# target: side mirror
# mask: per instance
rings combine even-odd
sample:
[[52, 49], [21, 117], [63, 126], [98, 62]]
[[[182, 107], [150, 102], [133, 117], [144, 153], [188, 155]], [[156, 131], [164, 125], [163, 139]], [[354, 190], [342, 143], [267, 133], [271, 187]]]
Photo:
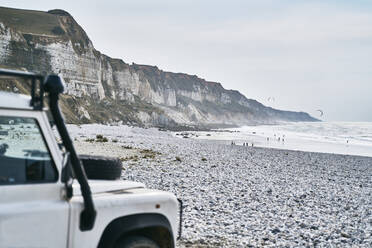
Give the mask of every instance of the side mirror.
[[66, 198], [67, 200], [71, 199], [71, 198], [73, 194], [73, 190], [72, 186], [73, 180], [72, 170], [70, 158], [70, 153], [68, 152], [67, 151], [64, 155], [62, 165], [62, 182], [66, 183], [65, 184], [66, 194]]

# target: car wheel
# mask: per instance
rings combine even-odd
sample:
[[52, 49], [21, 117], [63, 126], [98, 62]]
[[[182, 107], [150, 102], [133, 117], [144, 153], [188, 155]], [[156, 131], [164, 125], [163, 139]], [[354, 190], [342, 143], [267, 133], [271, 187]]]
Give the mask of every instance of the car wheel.
[[131, 236], [120, 240], [115, 246], [115, 248], [160, 248], [158, 244], [152, 240], [143, 236]]

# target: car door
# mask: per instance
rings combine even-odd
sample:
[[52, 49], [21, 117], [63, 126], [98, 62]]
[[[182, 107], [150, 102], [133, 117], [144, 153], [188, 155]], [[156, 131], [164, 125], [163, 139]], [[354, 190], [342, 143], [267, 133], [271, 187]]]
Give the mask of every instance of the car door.
[[64, 184], [60, 181], [61, 161], [61, 155], [57, 153], [54, 137], [42, 112], [34, 111], [13, 111], [0, 109], [0, 247], [66, 247], [68, 234], [69, 204], [63, 197]]

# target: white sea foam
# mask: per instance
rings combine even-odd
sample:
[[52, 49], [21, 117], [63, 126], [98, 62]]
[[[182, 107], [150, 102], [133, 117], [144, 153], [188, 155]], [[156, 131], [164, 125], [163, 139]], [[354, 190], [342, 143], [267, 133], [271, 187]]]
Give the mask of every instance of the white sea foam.
[[372, 122], [300, 122], [296, 123], [287, 123], [279, 125], [246, 126], [241, 128], [225, 129], [221, 132], [201, 132], [197, 133], [198, 137], [194, 136], [198, 139], [206, 139], [219, 140], [227, 142], [235, 141], [235, 144], [240, 145], [247, 142], [249, 146], [255, 146], [294, 150], [342, 154], [368, 156], [372, 156]]

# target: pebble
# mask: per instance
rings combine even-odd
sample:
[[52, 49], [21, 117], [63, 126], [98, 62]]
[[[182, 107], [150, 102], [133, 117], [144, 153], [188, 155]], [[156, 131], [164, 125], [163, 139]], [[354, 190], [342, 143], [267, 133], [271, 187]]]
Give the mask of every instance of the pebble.
[[[154, 159], [139, 159], [136, 163], [125, 161], [122, 179], [144, 182], [148, 187], [172, 192], [184, 202], [183, 236], [176, 247], [297, 247], [301, 246], [342, 247], [372, 247], [372, 158], [365, 157], [303, 152], [253, 147], [233, 146], [227, 143], [203, 140], [185, 139], [170, 132], [159, 131], [154, 128], [144, 129], [125, 126], [108, 126], [92, 124], [79, 127], [72, 125], [68, 127], [73, 137], [94, 137], [98, 131], [110, 140], [116, 138], [118, 142], [110, 145], [130, 145], [138, 149], [150, 149], [162, 153]], [[174, 161], [176, 156], [180, 157], [182, 161]]]

